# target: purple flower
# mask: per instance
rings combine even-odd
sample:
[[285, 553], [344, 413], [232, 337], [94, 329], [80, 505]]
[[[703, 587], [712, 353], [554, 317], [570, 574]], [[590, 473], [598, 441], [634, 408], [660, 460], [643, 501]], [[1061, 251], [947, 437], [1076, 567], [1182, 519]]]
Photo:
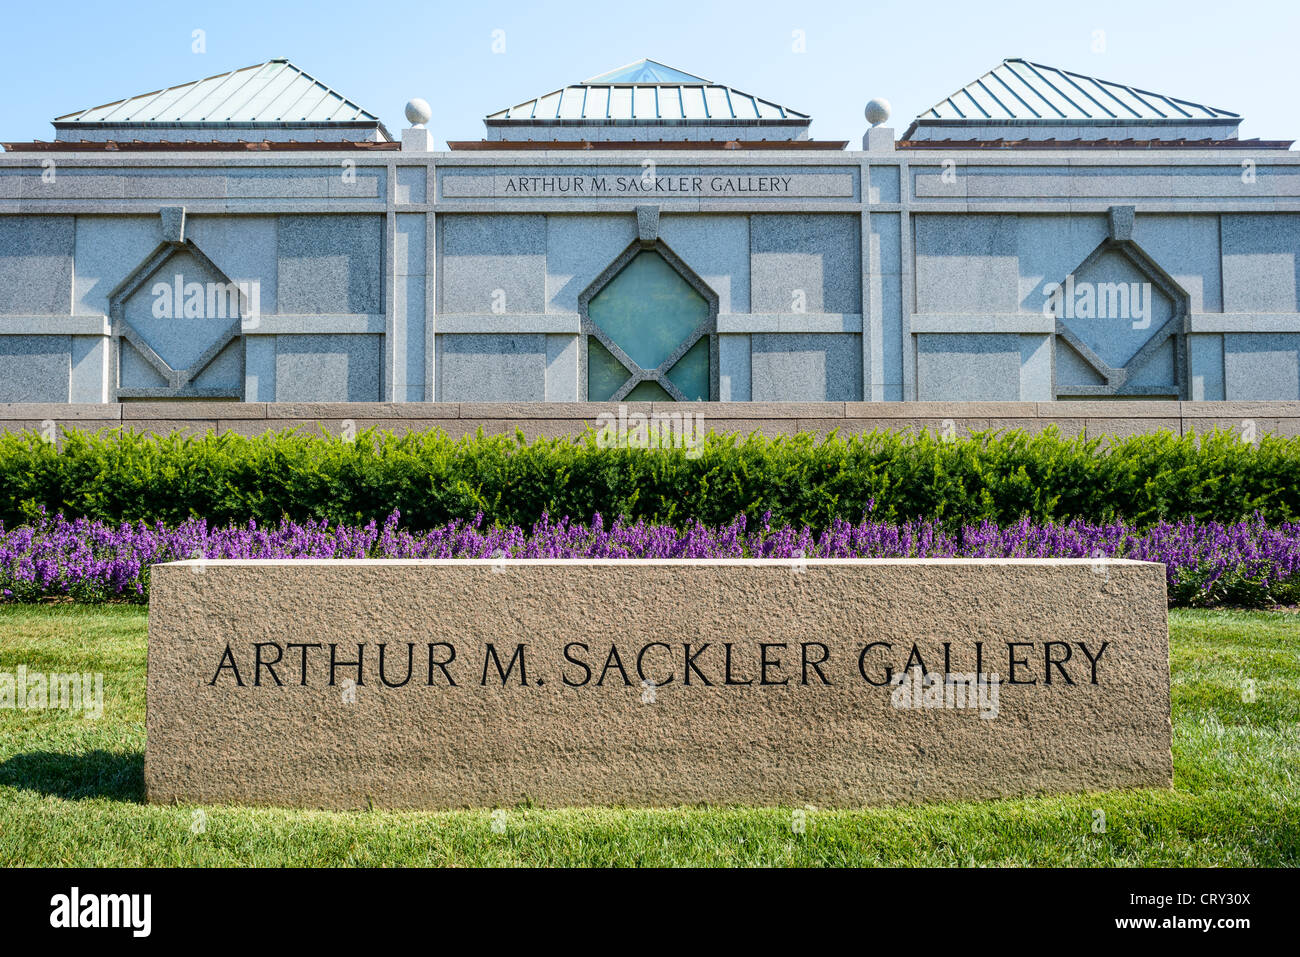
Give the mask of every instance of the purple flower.
[[530, 528], [484, 526], [483, 514], [417, 534], [400, 527], [396, 510], [379, 526], [374, 520], [363, 526], [282, 520], [278, 526], [260, 529], [255, 523], [211, 529], [203, 519], [192, 519], [173, 527], [50, 517], [42, 509], [33, 524], [0, 531], [0, 600], [30, 601], [58, 595], [84, 601], [147, 600], [149, 565], [192, 558], [489, 558], [497, 556], [544, 558], [891, 557], [1124, 557], [1165, 563], [1172, 605], [1266, 604], [1300, 597], [1300, 523], [1267, 526], [1261, 517], [1231, 525], [1195, 522], [1159, 523], [1141, 530], [1121, 522], [1034, 525], [1027, 519], [1003, 527], [987, 521], [950, 533], [936, 522], [917, 520], [901, 524], [873, 521], [869, 512], [857, 525], [838, 518], [819, 534], [808, 527], [773, 526], [767, 513], [752, 530], [742, 515], [726, 526], [710, 527], [696, 522], [682, 529], [621, 518], [610, 524], [598, 513], [587, 523], [544, 515]]

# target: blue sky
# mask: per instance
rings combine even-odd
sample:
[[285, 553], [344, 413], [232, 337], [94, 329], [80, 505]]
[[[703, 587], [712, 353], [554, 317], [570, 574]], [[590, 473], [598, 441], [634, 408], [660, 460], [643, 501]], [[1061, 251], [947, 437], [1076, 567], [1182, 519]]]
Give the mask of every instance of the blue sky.
[[[406, 124], [401, 112], [407, 99], [420, 95], [432, 105], [435, 139], [481, 139], [483, 115], [645, 56], [812, 114], [817, 139], [846, 139], [856, 149], [865, 128], [862, 107], [873, 96], [887, 97], [895, 110], [890, 124], [901, 133], [912, 117], [1007, 57], [1018, 56], [1242, 113], [1241, 135], [1300, 139], [1300, 2], [1274, 0], [1238, 5], [1220, 2], [952, 2], [948, 0], [718, 3], [701, 0], [518, 2], [350, 2], [96, 3], [8, 0], [0, 17], [0, 140], [50, 139], [55, 115], [283, 56], [380, 116], [394, 133]], [[204, 30], [206, 53], [192, 52], [194, 30]]]

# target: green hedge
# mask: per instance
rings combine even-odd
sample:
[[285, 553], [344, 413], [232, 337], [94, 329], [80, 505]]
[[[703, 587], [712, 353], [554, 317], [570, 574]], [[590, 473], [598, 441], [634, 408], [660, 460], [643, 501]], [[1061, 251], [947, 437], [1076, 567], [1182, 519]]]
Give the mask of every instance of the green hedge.
[[420, 529], [483, 512], [489, 522], [528, 525], [543, 513], [587, 519], [595, 512], [672, 523], [726, 523], [742, 512], [752, 519], [770, 511], [774, 521], [823, 527], [833, 516], [858, 521], [872, 500], [878, 519], [932, 518], [951, 524], [988, 519], [1006, 523], [1027, 515], [1035, 521], [1122, 518], [1141, 524], [1192, 517], [1232, 522], [1259, 512], [1272, 523], [1300, 516], [1300, 438], [1263, 437], [1255, 447], [1226, 432], [1199, 440], [1163, 433], [1107, 442], [1062, 438], [1052, 430], [1037, 435], [981, 433], [962, 441], [884, 432], [844, 438], [710, 436], [696, 458], [679, 451], [598, 447], [595, 438], [525, 442], [522, 437], [492, 436], [453, 440], [438, 432], [401, 436], [363, 431], [354, 441], [295, 433], [156, 438], [115, 431], [94, 435], [67, 430], [58, 450], [34, 433], [0, 435], [0, 518], [8, 527], [31, 518], [38, 508], [107, 520], [181, 520], [195, 515], [216, 523], [313, 518], [362, 523], [400, 508], [405, 526]]

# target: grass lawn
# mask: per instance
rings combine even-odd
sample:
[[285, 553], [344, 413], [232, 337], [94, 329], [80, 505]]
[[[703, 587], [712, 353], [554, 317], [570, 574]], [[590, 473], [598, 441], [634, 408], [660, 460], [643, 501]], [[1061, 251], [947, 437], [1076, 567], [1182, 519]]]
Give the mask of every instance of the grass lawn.
[[[99, 721], [69, 712], [0, 710], [0, 865], [156, 866], [197, 865], [806, 865], [1299, 866], [1300, 848], [1300, 614], [1178, 610], [1171, 613], [1175, 788], [1150, 790], [1004, 801], [808, 813], [805, 833], [793, 834], [791, 809], [732, 808], [508, 810], [504, 833], [494, 833], [492, 812], [323, 812], [143, 804], [146, 613], [141, 608], [118, 606], [7, 606], [0, 606], [0, 671], [103, 672], [106, 710]], [[1093, 833], [1096, 808], [1105, 811], [1105, 833]], [[1242, 700], [1247, 679], [1254, 679], [1254, 701]]]

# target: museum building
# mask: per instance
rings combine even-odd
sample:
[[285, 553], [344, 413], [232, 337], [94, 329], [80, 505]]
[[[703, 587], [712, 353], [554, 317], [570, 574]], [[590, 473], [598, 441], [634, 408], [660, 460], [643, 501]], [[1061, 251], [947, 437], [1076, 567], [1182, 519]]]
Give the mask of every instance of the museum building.
[[647, 59], [488, 114], [483, 137], [434, 152], [427, 105], [413, 99], [399, 138], [371, 113], [283, 58], [57, 117], [53, 141], [6, 142], [0, 158], [0, 402], [96, 403], [199, 398], [254, 402], [371, 401], [415, 402], [1051, 400], [1077, 398], [1300, 400], [1300, 156], [1287, 141], [1238, 138], [1240, 114], [1020, 59], [1007, 59], [915, 118], [896, 139], [884, 101], [870, 102], [862, 145], [812, 139], [810, 114]]

